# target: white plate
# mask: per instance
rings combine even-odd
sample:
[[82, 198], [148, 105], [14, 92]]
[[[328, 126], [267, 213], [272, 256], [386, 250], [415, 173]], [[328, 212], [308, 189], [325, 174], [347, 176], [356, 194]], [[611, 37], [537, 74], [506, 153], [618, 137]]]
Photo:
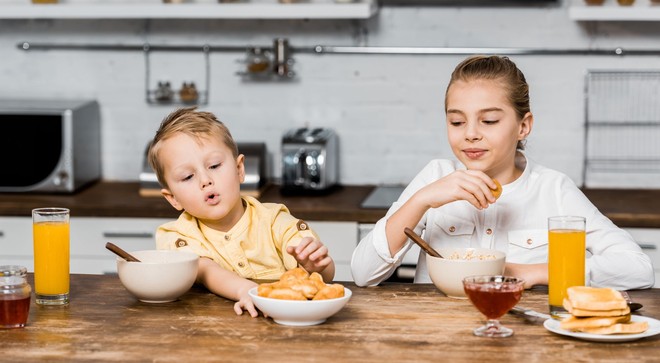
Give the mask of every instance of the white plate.
[[660, 321], [652, 318], [635, 315], [631, 315], [631, 321], [636, 322], [640, 322], [647, 321], [650, 327], [645, 332], [637, 334], [619, 334], [605, 335], [574, 332], [563, 329], [560, 328], [560, 321], [553, 319], [547, 319], [544, 323], [544, 327], [551, 332], [584, 340], [598, 342], [626, 342], [656, 335], [660, 333]]

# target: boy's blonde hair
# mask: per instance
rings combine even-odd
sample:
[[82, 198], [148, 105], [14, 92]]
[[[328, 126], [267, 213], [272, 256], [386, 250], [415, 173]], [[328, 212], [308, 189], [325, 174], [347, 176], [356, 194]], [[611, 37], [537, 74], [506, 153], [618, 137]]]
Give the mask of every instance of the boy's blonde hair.
[[[447, 93], [452, 84], [457, 81], [470, 81], [482, 79], [499, 81], [507, 93], [507, 97], [520, 120], [530, 111], [530, 106], [529, 87], [524, 75], [514, 62], [505, 56], [496, 56], [476, 55], [467, 58], [457, 65], [451, 76], [445, 95], [445, 113], [447, 110]], [[518, 143], [517, 149], [524, 149], [524, 144], [521, 139]]]
[[164, 177], [164, 169], [159, 160], [158, 154], [163, 141], [178, 133], [182, 133], [197, 139], [209, 138], [210, 139], [217, 138], [221, 139], [224, 143], [232, 152], [234, 158], [238, 157], [238, 148], [228, 128], [210, 112], [196, 111], [196, 106], [190, 107], [180, 108], [169, 114], [161, 123], [153, 139], [150, 143], [147, 156], [148, 161], [151, 167], [155, 172], [158, 180], [162, 187], [166, 188], [168, 187]]

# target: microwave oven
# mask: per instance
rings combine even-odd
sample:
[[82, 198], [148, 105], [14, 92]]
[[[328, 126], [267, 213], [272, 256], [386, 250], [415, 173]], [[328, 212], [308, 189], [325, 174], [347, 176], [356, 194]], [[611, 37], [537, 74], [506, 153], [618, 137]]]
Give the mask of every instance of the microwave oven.
[[3, 162], [0, 166], [0, 192], [38, 192], [71, 193], [101, 177], [100, 136], [100, 115], [99, 104], [93, 100], [14, 100], [0, 99], [0, 152]]

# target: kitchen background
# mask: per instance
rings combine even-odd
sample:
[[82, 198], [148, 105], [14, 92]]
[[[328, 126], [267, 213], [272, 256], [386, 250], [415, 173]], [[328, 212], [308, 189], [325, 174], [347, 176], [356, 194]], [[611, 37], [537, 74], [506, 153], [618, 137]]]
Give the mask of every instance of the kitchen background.
[[[36, 49], [25, 51], [17, 46], [22, 42], [55, 44], [152, 45], [199, 46], [200, 51], [154, 51], [149, 54], [150, 89], [156, 88], [158, 81], [169, 81], [176, 92], [184, 82], [194, 82], [200, 91], [205, 87], [205, 61], [201, 46], [271, 47], [275, 38], [286, 38], [293, 49], [311, 49], [315, 46], [450, 47], [546, 49], [612, 50], [608, 55], [510, 55], [526, 75], [531, 87], [532, 110], [535, 115], [534, 131], [527, 144], [528, 154], [539, 163], [565, 172], [579, 184], [583, 184], [585, 125], [585, 76], [589, 70], [660, 70], [659, 55], [625, 55], [625, 50], [660, 50], [660, 21], [580, 21], [569, 17], [569, 8], [583, 1], [557, 0], [534, 5], [480, 6], [458, 6], [436, 1], [417, 1], [402, 7], [403, 1], [383, 1], [375, 14], [367, 19], [190, 19], [0, 19], [0, 98], [54, 98], [97, 99], [101, 107], [102, 137], [102, 176], [107, 181], [137, 181], [141, 169], [145, 147], [163, 117], [180, 105], [145, 102], [145, 55], [144, 51]], [[305, 126], [334, 128], [340, 139], [340, 184], [405, 184], [431, 159], [452, 157], [446, 141], [443, 108], [444, 93], [452, 68], [467, 55], [320, 54], [293, 52], [295, 78], [288, 80], [256, 80], [236, 74], [245, 70], [245, 52], [209, 52], [209, 102], [199, 108], [213, 112], [228, 125], [238, 142], [266, 142], [270, 177], [279, 178], [281, 137], [289, 128]], [[95, 2], [122, 4], [126, 0], [60, 0], [60, 4]], [[650, 7], [650, 0], [637, 0], [634, 7]], [[3, 4], [21, 4], [29, 0], [4, 0]], [[613, 55], [617, 47], [624, 48], [624, 56]], [[607, 0], [603, 6], [618, 6], [614, 0]], [[140, 0], [144, 3], [160, 3], [160, 0]], [[660, 187], [660, 180], [653, 180], [651, 186]]]

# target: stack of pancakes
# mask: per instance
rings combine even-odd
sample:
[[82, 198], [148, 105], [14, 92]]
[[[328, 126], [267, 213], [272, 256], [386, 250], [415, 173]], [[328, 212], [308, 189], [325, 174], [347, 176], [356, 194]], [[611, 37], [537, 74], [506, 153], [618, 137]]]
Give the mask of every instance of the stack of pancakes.
[[632, 322], [629, 308], [627, 302], [618, 291], [610, 288], [600, 288], [581, 286], [574, 286], [567, 289], [568, 297], [564, 299], [563, 306], [572, 315], [560, 322], [560, 328], [571, 331], [595, 334], [635, 334], [645, 332], [648, 328], [648, 322]]

